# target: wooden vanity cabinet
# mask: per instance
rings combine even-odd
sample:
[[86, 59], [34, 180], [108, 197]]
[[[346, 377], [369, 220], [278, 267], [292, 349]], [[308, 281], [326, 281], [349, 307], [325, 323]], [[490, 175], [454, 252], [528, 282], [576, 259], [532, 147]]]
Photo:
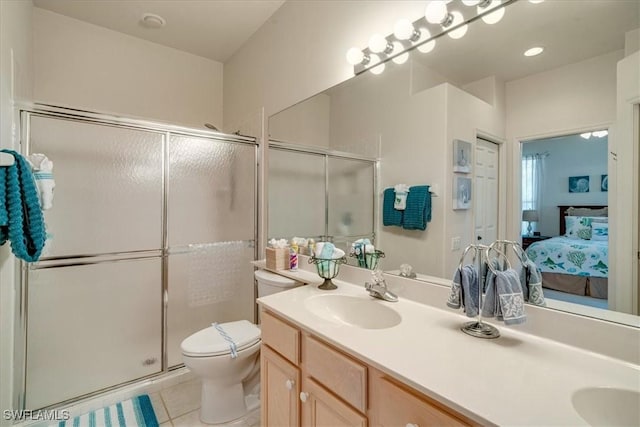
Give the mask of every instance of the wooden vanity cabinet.
[[328, 426], [334, 427], [351, 426], [357, 427], [378, 426], [424, 427], [429, 426], [468, 426], [473, 424], [460, 415], [337, 349], [310, 334], [301, 330], [263, 309], [262, 314], [262, 342], [261, 359], [262, 397], [261, 422], [264, 427], [286, 427], [301, 426], [305, 427]]

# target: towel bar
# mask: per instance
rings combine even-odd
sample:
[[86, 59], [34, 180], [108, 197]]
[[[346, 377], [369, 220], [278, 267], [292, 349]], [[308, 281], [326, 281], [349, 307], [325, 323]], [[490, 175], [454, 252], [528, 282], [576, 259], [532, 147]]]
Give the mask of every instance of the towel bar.
[[[439, 197], [439, 184], [429, 185], [429, 192], [432, 196], [433, 197]], [[384, 190], [382, 190], [379, 194], [379, 195], [381, 198], [384, 194]]]

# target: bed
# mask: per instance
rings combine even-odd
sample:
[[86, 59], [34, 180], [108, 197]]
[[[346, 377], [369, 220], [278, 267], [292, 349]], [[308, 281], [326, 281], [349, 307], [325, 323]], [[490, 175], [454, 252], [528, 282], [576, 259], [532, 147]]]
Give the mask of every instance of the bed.
[[[606, 299], [608, 295], [608, 234], [603, 235], [602, 230], [608, 229], [608, 207], [599, 205], [560, 205], [559, 210], [559, 223], [560, 235], [552, 238], [532, 243], [526, 250], [527, 255], [541, 269], [543, 287], [568, 293]], [[586, 228], [591, 228], [591, 234], [573, 234], [575, 230], [574, 223], [577, 217], [581, 223], [579, 232]], [[566, 226], [568, 220], [570, 224], [570, 231]]]

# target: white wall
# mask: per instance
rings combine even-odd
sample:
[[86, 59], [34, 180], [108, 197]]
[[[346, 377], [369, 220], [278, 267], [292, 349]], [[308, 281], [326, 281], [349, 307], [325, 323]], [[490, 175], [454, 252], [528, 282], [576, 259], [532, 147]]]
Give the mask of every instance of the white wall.
[[639, 262], [636, 255], [640, 249], [637, 242], [640, 237], [639, 226], [640, 170], [640, 78], [640, 52], [636, 51], [619, 62], [617, 68], [616, 143], [612, 150], [616, 154], [615, 161], [609, 162], [616, 165], [616, 175], [612, 181], [610, 176], [610, 189], [613, 183], [622, 193], [611, 201], [618, 226], [610, 232], [610, 241], [617, 242], [610, 250], [610, 260], [615, 260], [616, 268], [609, 277], [618, 286], [609, 298], [609, 303], [619, 311], [639, 314], [640, 306], [638, 291], [638, 271], [631, 266], [638, 266]]
[[44, 9], [34, 8], [34, 56], [35, 60], [34, 95], [35, 100], [127, 116], [143, 118], [202, 128], [204, 123], [211, 123], [221, 129], [223, 122], [223, 67], [221, 63], [153, 43], [74, 19]]
[[[0, 5], [0, 147], [18, 149], [18, 140], [14, 130], [18, 123], [11, 103], [15, 100], [30, 101], [32, 96], [32, 12], [33, 6], [31, 0], [1, 0]], [[15, 259], [11, 254], [8, 243], [0, 247], [0, 409], [13, 409], [13, 345], [15, 285]], [[0, 425], [8, 425], [12, 423], [2, 417], [0, 421]]]
[[329, 147], [330, 100], [328, 95], [320, 94], [298, 104], [293, 108], [287, 109], [272, 117], [269, 122], [269, 130], [270, 138], [285, 142], [324, 147]]
[[[607, 205], [609, 192], [601, 192], [601, 175], [607, 174], [608, 146], [607, 137], [584, 139], [577, 135], [540, 140], [524, 143], [522, 149], [522, 154], [531, 154], [548, 152], [549, 156], [545, 158], [545, 172], [542, 178], [543, 190], [540, 212], [540, 219], [536, 230], [541, 232], [542, 236], [557, 236], [559, 232], [559, 214], [558, 205]], [[568, 176], [590, 176], [590, 188], [588, 193], [568, 193]]]
[[424, 3], [417, 1], [287, 1], [274, 14], [225, 65], [224, 96], [225, 122], [238, 123], [264, 106], [267, 117], [352, 77], [354, 69], [345, 61], [345, 53], [351, 46], [365, 46], [370, 35], [377, 31], [383, 34], [392, 33], [394, 22], [400, 18], [415, 20], [424, 14]]

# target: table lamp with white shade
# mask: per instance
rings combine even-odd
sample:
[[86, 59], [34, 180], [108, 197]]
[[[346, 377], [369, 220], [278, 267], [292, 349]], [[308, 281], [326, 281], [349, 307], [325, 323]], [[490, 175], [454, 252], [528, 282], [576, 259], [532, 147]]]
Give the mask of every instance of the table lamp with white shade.
[[523, 210], [522, 213], [522, 220], [528, 222], [527, 233], [528, 236], [532, 236], [532, 228], [531, 223], [539, 221], [538, 211], [536, 210]]

